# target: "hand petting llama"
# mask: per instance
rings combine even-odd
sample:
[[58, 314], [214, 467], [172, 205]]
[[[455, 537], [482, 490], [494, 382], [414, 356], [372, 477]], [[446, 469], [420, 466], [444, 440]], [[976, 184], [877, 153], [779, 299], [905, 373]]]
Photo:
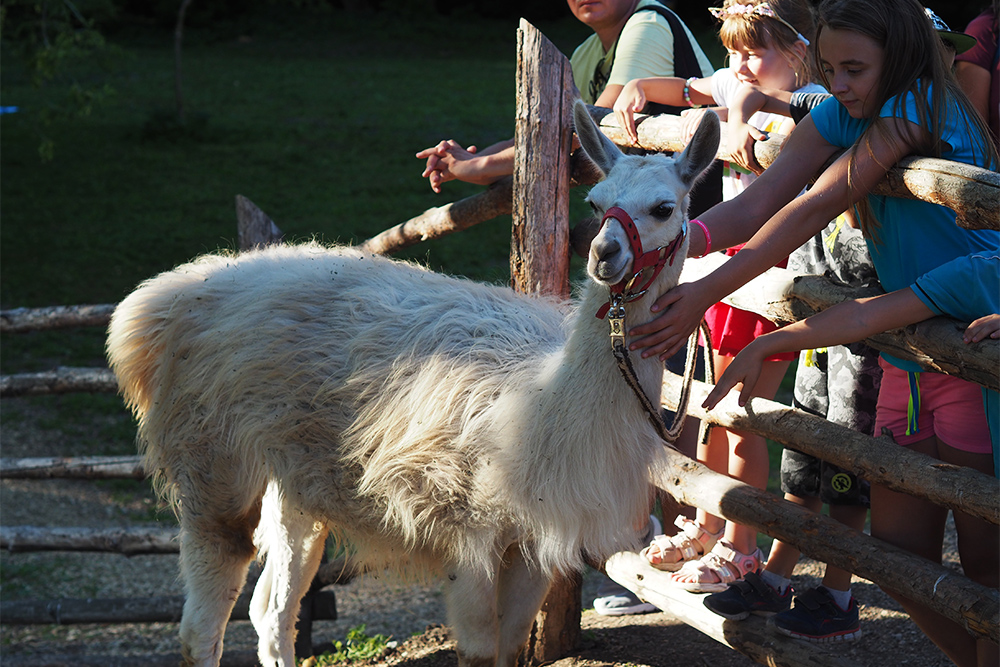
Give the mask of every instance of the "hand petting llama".
[[[250, 608], [262, 665], [294, 666], [294, 628], [301, 600], [317, 570], [328, 533], [350, 546], [364, 566], [444, 575], [448, 612], [461, 666], [514, 665], [555, 572], [579, 569], [586, 556], [599, 559], [637, 544], [631, 521], [646, 509], [649, 468], [664, 444], [616, 365], [609, 340], [609, 324], [595, 315], [609, 299], [609, 288], [632, 279], [636, 239], [662, 257], [662, 268], [646, 291], [624, 306], [634, 323], [646, 321], [652, 301], [676, 284], [686, 252], [686, 192], [716, 156], [719, 122], [710, 114], [681, 156], [625, 156], [597, 129], [581, 102], [573, 115], [584, 149], [606, 176], [588, 195], [598, 214], [613, 209], [590, 247], [587, 283], [572, 306], [435, 273], [410, 263], [319, 244], [275, 246], [237, 255], [209, 255], [148, 280], [119, 305], [110, 324], [107, 351], [125, 400], [138, 418], [139, 445], [158, 491], [174, 503], [181, 525], [181, 569], [187, 592], [180, 632], [185, 665], [219, 665], [226, 623], [254, 556], [266, 559]], [[655, 358], [634, 360], [636, 378], [654, 402], [659, 397], [663, 365]]]

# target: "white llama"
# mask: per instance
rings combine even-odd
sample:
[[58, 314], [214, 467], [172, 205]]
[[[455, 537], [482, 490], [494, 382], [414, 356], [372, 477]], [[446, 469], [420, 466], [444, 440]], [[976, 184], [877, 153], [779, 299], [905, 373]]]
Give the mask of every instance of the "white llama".
[[[180, 631], [185, 665], [218, 665], [227, 621], [254, 555], [267, 557], [250, 609], [263, 665], [291, 667], [298, 605], [317, 569], [328, 531], [350, 546], [368, 567], [413, 569], [444, 575], [448, 613], [461, 667], [514, 666], [554, 573], [583, 567], [583, 554], [600, 559], [635, 544], [634, 520], [646, 511], [649, 466], [664, 445], [612, 358], [608, 323], [595, 317], [614, 285], [632, 276], [633, 250], [620, 219], [631, 217], [646, 249], [675, 245], [675, 254], [644, 295], [626, 305], [633, 324], [648, 320], [651, 301], [676, 283], [686, 251], [686, 194], [716, 154], [719, 120], [710, 113], [681, 156], [624, 156], [597, 128], [580, 102], [573, 111], [581, 143], [607, 178], [590, 190], [589, 200], [599, 214], [618, 206], [591, 244], [587, 283], [573, 306], [440, 274], [349, 248], [310, 244], [273, 247], [243, 254], [206, 256], [146, 281], [119, 305], [110, 324], [107, 349], [125, 399], [138, 418], [140, 447], [159, 491], [175, 503], [181, 526], [181, 568], [187, 594]], [[659, 397], [663, 366], [655, 359], [635, 359], [636, 374], [649, 397]]]

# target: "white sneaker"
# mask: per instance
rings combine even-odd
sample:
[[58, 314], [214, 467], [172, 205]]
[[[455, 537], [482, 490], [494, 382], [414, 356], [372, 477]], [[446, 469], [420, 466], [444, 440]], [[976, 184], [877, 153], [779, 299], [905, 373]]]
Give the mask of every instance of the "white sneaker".
[[598, 589], [597, 596], [594, 600], [594, 609], [598, 614], [606, 616], [613, 616], [641, 614], [659, 611], [655, 606], [638, 598], [634, 593], [619, 584], [605, 575], [602, 575], [604, 579]]

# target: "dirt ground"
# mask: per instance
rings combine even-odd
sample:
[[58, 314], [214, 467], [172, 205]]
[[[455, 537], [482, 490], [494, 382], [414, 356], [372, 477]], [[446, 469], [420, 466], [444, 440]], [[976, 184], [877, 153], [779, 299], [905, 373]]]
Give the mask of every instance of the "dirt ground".
[[[601, 617], [591, 609], [584, 612], [581, 624], [582, 634], [580, 646], [569, 656], [548, 664], [552, 667], [665, 667], [679, 665], [714, 667], [746, 667], [758, 663], [703, 634], [666, 612], [617, 617]], [[827, 646], [824, 650], [828, 655], [839, 657], [845, 665], [872, 666], [945, 667], [951, 664], [917, 628], [897, 604], [870, 582], [855, 579], [854, 592], [861, 605], [863, 636], [856, 642]], [[437, 626], [407, 640], [380, 659], [359, 663], [369, 667], [456, 667], [458, 663], [446, 627]], [[822, 564], [805, 558], [797, 569], [793, 584], [800, 588], [816, 585]], [[585, 607], [592, 599], [597, 577], [592, 573], [585, 582], [584, 592]]]

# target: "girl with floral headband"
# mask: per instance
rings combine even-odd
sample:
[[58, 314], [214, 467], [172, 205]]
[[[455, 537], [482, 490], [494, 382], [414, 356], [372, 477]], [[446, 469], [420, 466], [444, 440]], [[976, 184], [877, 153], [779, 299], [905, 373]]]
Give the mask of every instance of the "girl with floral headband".
[[[791, 92], [814, 93], [826, 92], [822, 87], [812, 82], [809, 48], [816, 22], [807, 0], [727, 0], [722, 6], [709, 10], [721, 21], [720, 37], [729, 54], [729, 67], [715, 72], [712, 77], [686, 79], [659, 77], [633, 80], [625, 86], [614, 107], [618, 120], [635, 141], [636, 137], [634, 114], [650, 102], [674, 105], [718, 105], [722, 116], [740, 88], [752, 84]], [[761, 567], [762, 554], [756, 545], [756, 531], [699, 510], [695, 521], [680, 517], [676, 523], [682, 532], [672, 537], [657, 536], [642, 553], [654, 567], [675, 572], [671, 581], [692, 592], [717, 592]], [[712, 468], [760, 488], [767, 484], [769, 465], [766, 441], [762, 436], [715, 427], [707, 444], [699, 446], [697, 458]], [[719, 303], [706, 312], [716, 369], [722, 373], [730, 361], [753, 339], [776, 328], [763, 317]], [[773, 398], [795, 353], [782, 353], [767, 359], [753, 395]], [[724, 165], [723, 199], [733, 199], [758, 177], [754, 174], [729, 163]], [[776, 114], [756, 113], [748, 122], [761, 131], [789, 134], [794, 127], [792, 120]], [[700, 112], [685, 111], [686, 124], [693, 128], [700, 119]], [[738, 247], [727, 252], [735, 255]]]

